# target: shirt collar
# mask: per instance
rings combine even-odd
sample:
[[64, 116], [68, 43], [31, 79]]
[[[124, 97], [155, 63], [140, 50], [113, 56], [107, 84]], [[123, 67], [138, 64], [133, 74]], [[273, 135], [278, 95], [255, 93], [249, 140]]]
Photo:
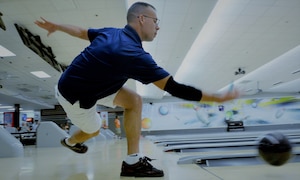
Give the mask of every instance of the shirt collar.
[[140, 44], [142, 45], [142, 42], [138, 34], [135, 29], [133, 29], [130, 25], [126, 25], [124, 29], [124, 32], [128, 35], [134, 39], [134, 41], [135, 41]]

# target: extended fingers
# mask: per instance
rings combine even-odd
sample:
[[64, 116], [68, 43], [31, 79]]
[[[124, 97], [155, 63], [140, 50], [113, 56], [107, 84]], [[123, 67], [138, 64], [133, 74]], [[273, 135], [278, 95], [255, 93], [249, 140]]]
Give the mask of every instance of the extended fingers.
[[41, 25], [46, 23], [47, 22], [44, 18], [40, 17], [43, 21], [39, 20], [36, 20], [34, 23], [38, 25]]
[[42, 20], [46, 22], [46, 21], [47, 20], [42, 17], [40, 17]]

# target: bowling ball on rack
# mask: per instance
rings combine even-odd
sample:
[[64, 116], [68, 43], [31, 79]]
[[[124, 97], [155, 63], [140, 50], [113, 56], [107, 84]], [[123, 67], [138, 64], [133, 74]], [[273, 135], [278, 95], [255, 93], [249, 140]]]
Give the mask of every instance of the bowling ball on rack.
[[286, 163], [291, 158], [292, 154], [292, 146], [288, 138], [283, 134], [279, 132], [272, 132], [274, 133], [270, 133], [266, 134], [259, 139], [258, 146], [258, 152], [260, 157], [267, 163], [274, 166], [280, 166]]
[[169, 108], [165, 106], [161, 106], [160, 105], [159, 110], [160, 115], [167, 115], [169, 112]]
[[149, 118], [143, 118], [141, 123], [143, 123], [141, 125], [143, 129], [150, 129], [152, 124], [152, 120]]

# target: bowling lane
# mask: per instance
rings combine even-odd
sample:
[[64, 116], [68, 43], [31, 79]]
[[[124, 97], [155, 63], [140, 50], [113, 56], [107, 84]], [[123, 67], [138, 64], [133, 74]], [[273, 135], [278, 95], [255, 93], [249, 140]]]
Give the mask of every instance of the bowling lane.
[[[226, 153], [214, 154], [198, 155], [181, 157], [177, 162], [179, 164], [196, 164], [200, 166], [201, 167], [209, 167], [230, 166], [234, 166], [251, 165], [255, 165], [266, 164], [258, 155], [257, 151], [244, 151], [240, 152]], [[300, 148], [299, 150], [295, 150], [291, 153], [293, 154], [289, 161], [286, 163], [299, 163], [300, 161]]]
[[[164, 148], [164, 151], [167, 152], [173, 151], [178, 152], [197, 152], [214, 151], [243, 150], [252, 149], [256, 149], [257, 145], [257, 141], [255, 140], [248, 140], [244, 141], [242, 138], [240, 141], [232, 141], [212, 142], [198, 143], [186, 144], [174, 145], [170, 145]], [[291, 137], [289, 138], [292, 145], [296, 147], [296, 146], [300, 146], [300, 136], [295, 136], [297, 137]]]
[[[267, 164], [259, 157], [257, 148], [258, 146], [258, 140], [264, 135], [275, 131], [253, 131], [251, 132], [238, 132], [202, 134], [197, 135], [193, 134], [170, 136], [172, 135], [164, 136], [158, 136], [149, 138], [158, 146], [163, 146], [162, 148], [164, 152], [176, 152], [181, 156], [176, 163], [181, 164], [196, 164], [202, 168], [207, 167], [232, 166], [249, 166], [262, 165]], [[283, 133], [289, 140], [295, 150], [292, 152], [293, 156], [287, 163], [300, 163], [300, 134], [299, 130], [290, 130], [286, 129], [276, 131]]]
[[[164, 146], [164, 151], [167, 152], [173, 151], [178, 152], [198, 152], [213, 151], [236, 150], [252, 149], [256, 148], [256, 144], [258, 139], [264, 135], [274, 131], [254, 131], [252, 132], [240, 132], [220, 133], [200, 134], [196, 135], [196, 134], [177, 135], [171, 136], [172, 135], [164, 136], [151, 136], [149, 139], [159, 146]], [[295, 146], [300, 146], [300, 134], [299, 130], [279, 130], [276, 132], [280, 132], [287, 136]]]
[[270, 166], [265, 164], [256, 165], [244, 166], [231, 166], [209, 167], [201, 167], [201, 169], [213, 175], [214, 175], [216, 180], [242, 180], [240, 179], [247, 180], [299, 180], [300, 174], [299, 170], [300, 168], [300, 163], [289, 163], [279, 167]]
[[264, 134], [275, 131], [279, 131], [288, 136], [299, 136], [300, 134], [299, 129], [290, 130], [288, 129], [282, 129], [280, 130], [272, 130], [256, 131], [252, 131], [232, 132], [223, 132], [219, 130], [219, 132], [211, 133], [201, 133], [201, 132], [193, 134], [167, 135], [160, 135], [146, 136], [146, 138], [152, 141], [157, 144], [166, 144], [174, 142], [187, 141], [209, 140], [220, 140], [235, 139], [248, 138], [255, 139]]

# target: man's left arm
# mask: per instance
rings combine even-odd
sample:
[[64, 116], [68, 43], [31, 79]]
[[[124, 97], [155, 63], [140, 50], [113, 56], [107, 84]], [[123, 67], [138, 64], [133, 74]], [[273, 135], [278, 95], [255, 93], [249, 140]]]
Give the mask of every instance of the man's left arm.
[[68, 34], [72, 36], [86, 40], [89, 40], [88, 35], [88, 29], [82, 28], [77, 26], [66, 24], [58, 24], [47, 20], [41, 17], [42, 21], [40, 20], [36, 20], [34, 23], [41, 28], [42, 28], [48, 31], [47, 37], [48, 36], [53, 33], [57, 31], [60, 31]]

